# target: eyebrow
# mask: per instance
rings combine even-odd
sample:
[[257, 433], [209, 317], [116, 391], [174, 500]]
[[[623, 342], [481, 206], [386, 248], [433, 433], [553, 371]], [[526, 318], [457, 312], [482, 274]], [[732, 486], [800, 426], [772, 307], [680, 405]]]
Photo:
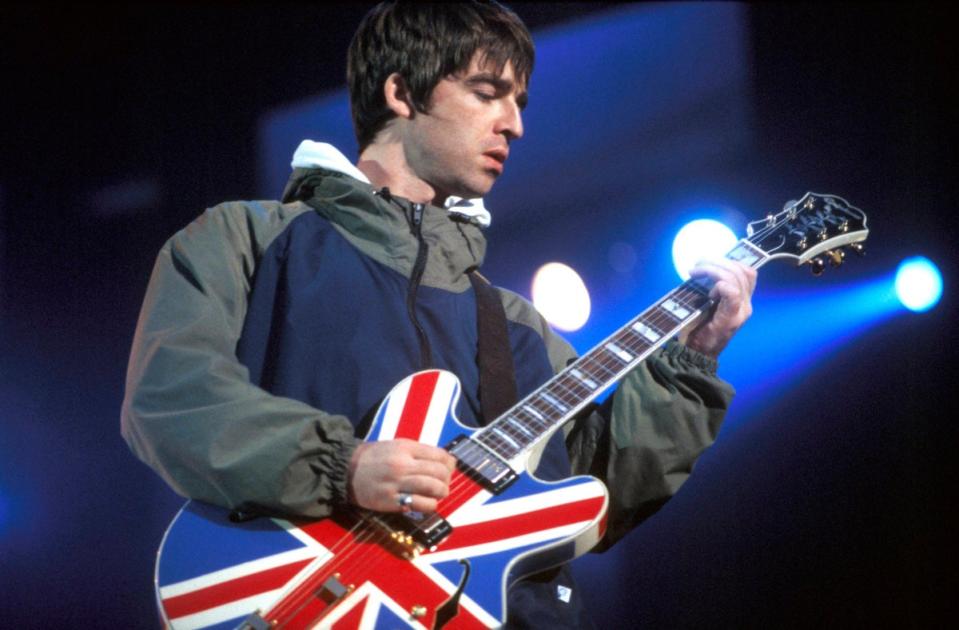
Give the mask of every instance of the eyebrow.
[[[492, 73], [482, 72], [468, 77], [463, 81], [467, 86], [472, 87], [481, 84], [487, 84], [492, 86], [497, 93], [511, 93], [514, 89], [515, 84], [513, 81], [504, 79], [497, 75]], [[517, 93], [516, 98], [517, 103], [521, 109], [525, 108], [528, 102], [528, 93], [524, 90]]]

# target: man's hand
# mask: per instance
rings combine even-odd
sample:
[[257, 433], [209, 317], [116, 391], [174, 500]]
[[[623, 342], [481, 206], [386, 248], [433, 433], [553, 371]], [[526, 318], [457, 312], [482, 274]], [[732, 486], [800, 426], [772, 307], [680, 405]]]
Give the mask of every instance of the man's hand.
[[710, 277], [715, 283], [710, 292], [710, 297], [718, 302], [713, 310], [689, 334], [685, 341], [687, 346], [706, 355], [716, 358], [736, 332], [752, 314], [751, 298], [756, 285], [757, 273], [755, 269], [728, 259], [700, 261], [690, 272], [692, 278], [703, 277]]
[[351, 458], [347, 480], [351, 502], [362, 507], [381, 512], [398, 512], [405, 508], [399, 502], [400, 493], [410, 494], [413, 502], [408, 505], [409, 509], [426, 513], [436, 511], [437, 501], [449, 493], [450, 476], [455, 467], [455, 458], [443, 449], [405, 439], [377, 442], [364, 442], [359, 445]]

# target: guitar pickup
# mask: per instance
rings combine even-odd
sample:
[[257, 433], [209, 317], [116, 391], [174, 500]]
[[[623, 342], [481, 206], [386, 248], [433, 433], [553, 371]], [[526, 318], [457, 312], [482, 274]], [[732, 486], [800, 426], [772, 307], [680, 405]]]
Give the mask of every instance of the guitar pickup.
[[507, 464], [480, 444], [461, 435], [455, 439], [445, 448], [457, 458], [459, 467], [465, 474], [496, 496], [512, 484], [518, 477], [515, 471]]

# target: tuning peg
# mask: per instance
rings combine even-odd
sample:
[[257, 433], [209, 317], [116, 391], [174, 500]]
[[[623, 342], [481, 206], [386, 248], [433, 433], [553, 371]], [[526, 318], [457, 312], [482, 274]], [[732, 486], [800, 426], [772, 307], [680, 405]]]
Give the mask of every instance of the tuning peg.
[[790, 231], [790, 235], [794, 238], [794, 247], [800, 252], [805, 250], [808, 245], [807, 237], [805, 232], [801, 230], [796, 229]]
[[865, 251], [864, 244], [861, 242], [855, 242], [846, 246], [859, 256], [865, 256]]
[[844, 259], [845, 255], [844, 251], [841, 249], [836, 249], [827, 252], [827, 256], [829, 257], [830, 263], [833, 267], [839, 267], [842, 263]]
[[814, 276], [821, 276], [825, 268], [825, 260], [821, 256], [817, 256], [809, 260], [811, 271]]

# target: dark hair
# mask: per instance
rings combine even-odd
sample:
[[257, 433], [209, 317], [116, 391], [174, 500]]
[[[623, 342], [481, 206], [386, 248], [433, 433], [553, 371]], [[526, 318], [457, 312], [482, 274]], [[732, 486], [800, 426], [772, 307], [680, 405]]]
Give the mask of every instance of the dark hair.
[[404, 79], [416, 111], [426, 112], [433, 89], [444, 78], [466, 70], [477, 50], [483, 55], [482, 62], [490, 64], [499, 73], [511, 61], [517, 81], [526, 85], [533, 69], [534, 47], [528, 30], [516, 14], [493, 0], [455, 3], [389, 2], [379, 4], [366, 15], [353, 37], [348, 54], [347, 74], [353, 122], [361, 153], [372, 141], [376, 135], [395, 114], [386, 106], [383, 90], [386, 79], [395, 71]]

